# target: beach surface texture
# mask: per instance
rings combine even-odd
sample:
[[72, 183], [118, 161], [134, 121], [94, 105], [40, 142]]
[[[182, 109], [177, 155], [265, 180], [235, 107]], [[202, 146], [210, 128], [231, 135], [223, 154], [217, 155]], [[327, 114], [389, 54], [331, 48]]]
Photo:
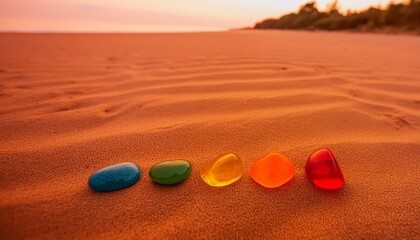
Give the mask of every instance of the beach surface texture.
[[[420, 37], [373, 34], [250, 30], [211, 33], [133, 34], [0, 34], [0, 239], [8, 239], [233, 239], [414, 239], [420, 237]], [[304, 167], [310, 154], [321, 148], [331, 148], [341, 168], [347, 184], [339, 191], [323, 191], [315, 187], [307, 178]], [[139, 165], [144, 173], [138, 183], [129, 188], [114, 192], [98, 193], [89, 189], [87, 182], [90, 175], [101, 168], [122, 162], [133, 162]], [[296, 176], [280, 188], [267, 189], [252, 180], [249, 173], [252, 163], [271, 152], [280, 152], [296, 165]], [[200, 177], [200, 171], [207, 161], [232, 151], [242, 159], [245, 171], [241, 179], [228, 187], [217, 188], [207, 185]], [[162, 186], [152, 182], [147, 173], [156, 162], [172, 159], [186, 159], [192, 163], [192, 174], [185, 182], [174, 186]]]

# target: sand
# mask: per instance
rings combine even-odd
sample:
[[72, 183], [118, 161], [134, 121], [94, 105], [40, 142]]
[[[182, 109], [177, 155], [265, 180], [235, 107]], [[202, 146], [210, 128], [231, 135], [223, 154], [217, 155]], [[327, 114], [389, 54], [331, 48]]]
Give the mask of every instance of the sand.
[[[92, 34], [0, 34], [0, 235], [2, 239], [224, 239], [413, 239], [420, 236], [420, 38], [413, 36], [397, 36], [374, 34], [274, 31], [235, 31], [214, 33], [98, 35]], [[304, 166], [309, 155], [323, 146], [334, 152], [346, 179], [346, 186], [339, 191], [329, 192], [317, 189], [306, 178]], [[265, 189], [250, 179], [249, 170], [253, 161], [271, 152], [280, 152], [295, 163], [297, 170], [295, 178], [287, 184], [276, 189]], [[87, 180], [94, 171], [106, 166], [128, 161], [140, 164], [144, 174], [139, 182], [131, 188], [109, 193], [95, 193], [87, 187]], [[237, 183], [224, 188], [212, 188], [202, 181], [199, 173], [206, 161], [227, 152], [236, 152], [244, 160], [245, 174]], [[193, 165], [192, 177], [180, 185], [169, 187], [153, 184], [146, 173], [154, 163], [172, 159], [189, 159]]]

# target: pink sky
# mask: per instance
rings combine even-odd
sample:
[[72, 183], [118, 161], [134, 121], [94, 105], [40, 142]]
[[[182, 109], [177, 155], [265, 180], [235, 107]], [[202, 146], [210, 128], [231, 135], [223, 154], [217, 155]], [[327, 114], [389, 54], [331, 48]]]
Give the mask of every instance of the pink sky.
[[[70, 32], [157, 32], [180, 31], [202, 31], [223, 30], [251, 26], [258, 21], [270, 17], [277, 17], [285, 13], [297, 10], [299, 6], [308, 1], [291, 0], [167, 0], [36, 0], [0, 0], [0, 31], [47, 31]], [[380, 5], [384, 6], [390, 1], [386, 0], [341, 0], [340, 5], [345, 9], [362, 9], [372, 5]], [[322, 10], [330, 0], [320, 0], [318, 5]]]

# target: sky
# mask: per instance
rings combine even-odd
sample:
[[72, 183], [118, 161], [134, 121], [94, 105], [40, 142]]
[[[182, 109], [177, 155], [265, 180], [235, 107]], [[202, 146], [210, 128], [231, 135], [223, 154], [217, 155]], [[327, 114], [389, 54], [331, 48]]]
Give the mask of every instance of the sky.
[[[253, 26], [255, 22], [271, 17], [278, 17], [283, 14], [295, 11], [308, 0], [0, 0], [0, 31], [51, 32], [174, 32], [197, 31], [216, 31]], [[360, 10], [372, 6], [385, 6], [390, 0], [340, 0], [340, 6], [344, 9]], [[332, 0], [318, 0], [319, 9], [325, 9], [326, 4]]]

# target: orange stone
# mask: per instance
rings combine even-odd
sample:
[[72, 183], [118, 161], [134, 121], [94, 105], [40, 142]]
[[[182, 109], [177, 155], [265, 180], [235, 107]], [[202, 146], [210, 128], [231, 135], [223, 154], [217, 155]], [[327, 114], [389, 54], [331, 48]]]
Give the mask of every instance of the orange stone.
[[295, 167], [293, 163], [281, 154], [277, 153], [271, 153], [266, 156], [262, 158], [255, 161], [251, 168], [251, 177], [258, 183], [263, 186], [267, 188], [275, 188], [280, 186], [288, 182], [294, 177], [295, 173]]

